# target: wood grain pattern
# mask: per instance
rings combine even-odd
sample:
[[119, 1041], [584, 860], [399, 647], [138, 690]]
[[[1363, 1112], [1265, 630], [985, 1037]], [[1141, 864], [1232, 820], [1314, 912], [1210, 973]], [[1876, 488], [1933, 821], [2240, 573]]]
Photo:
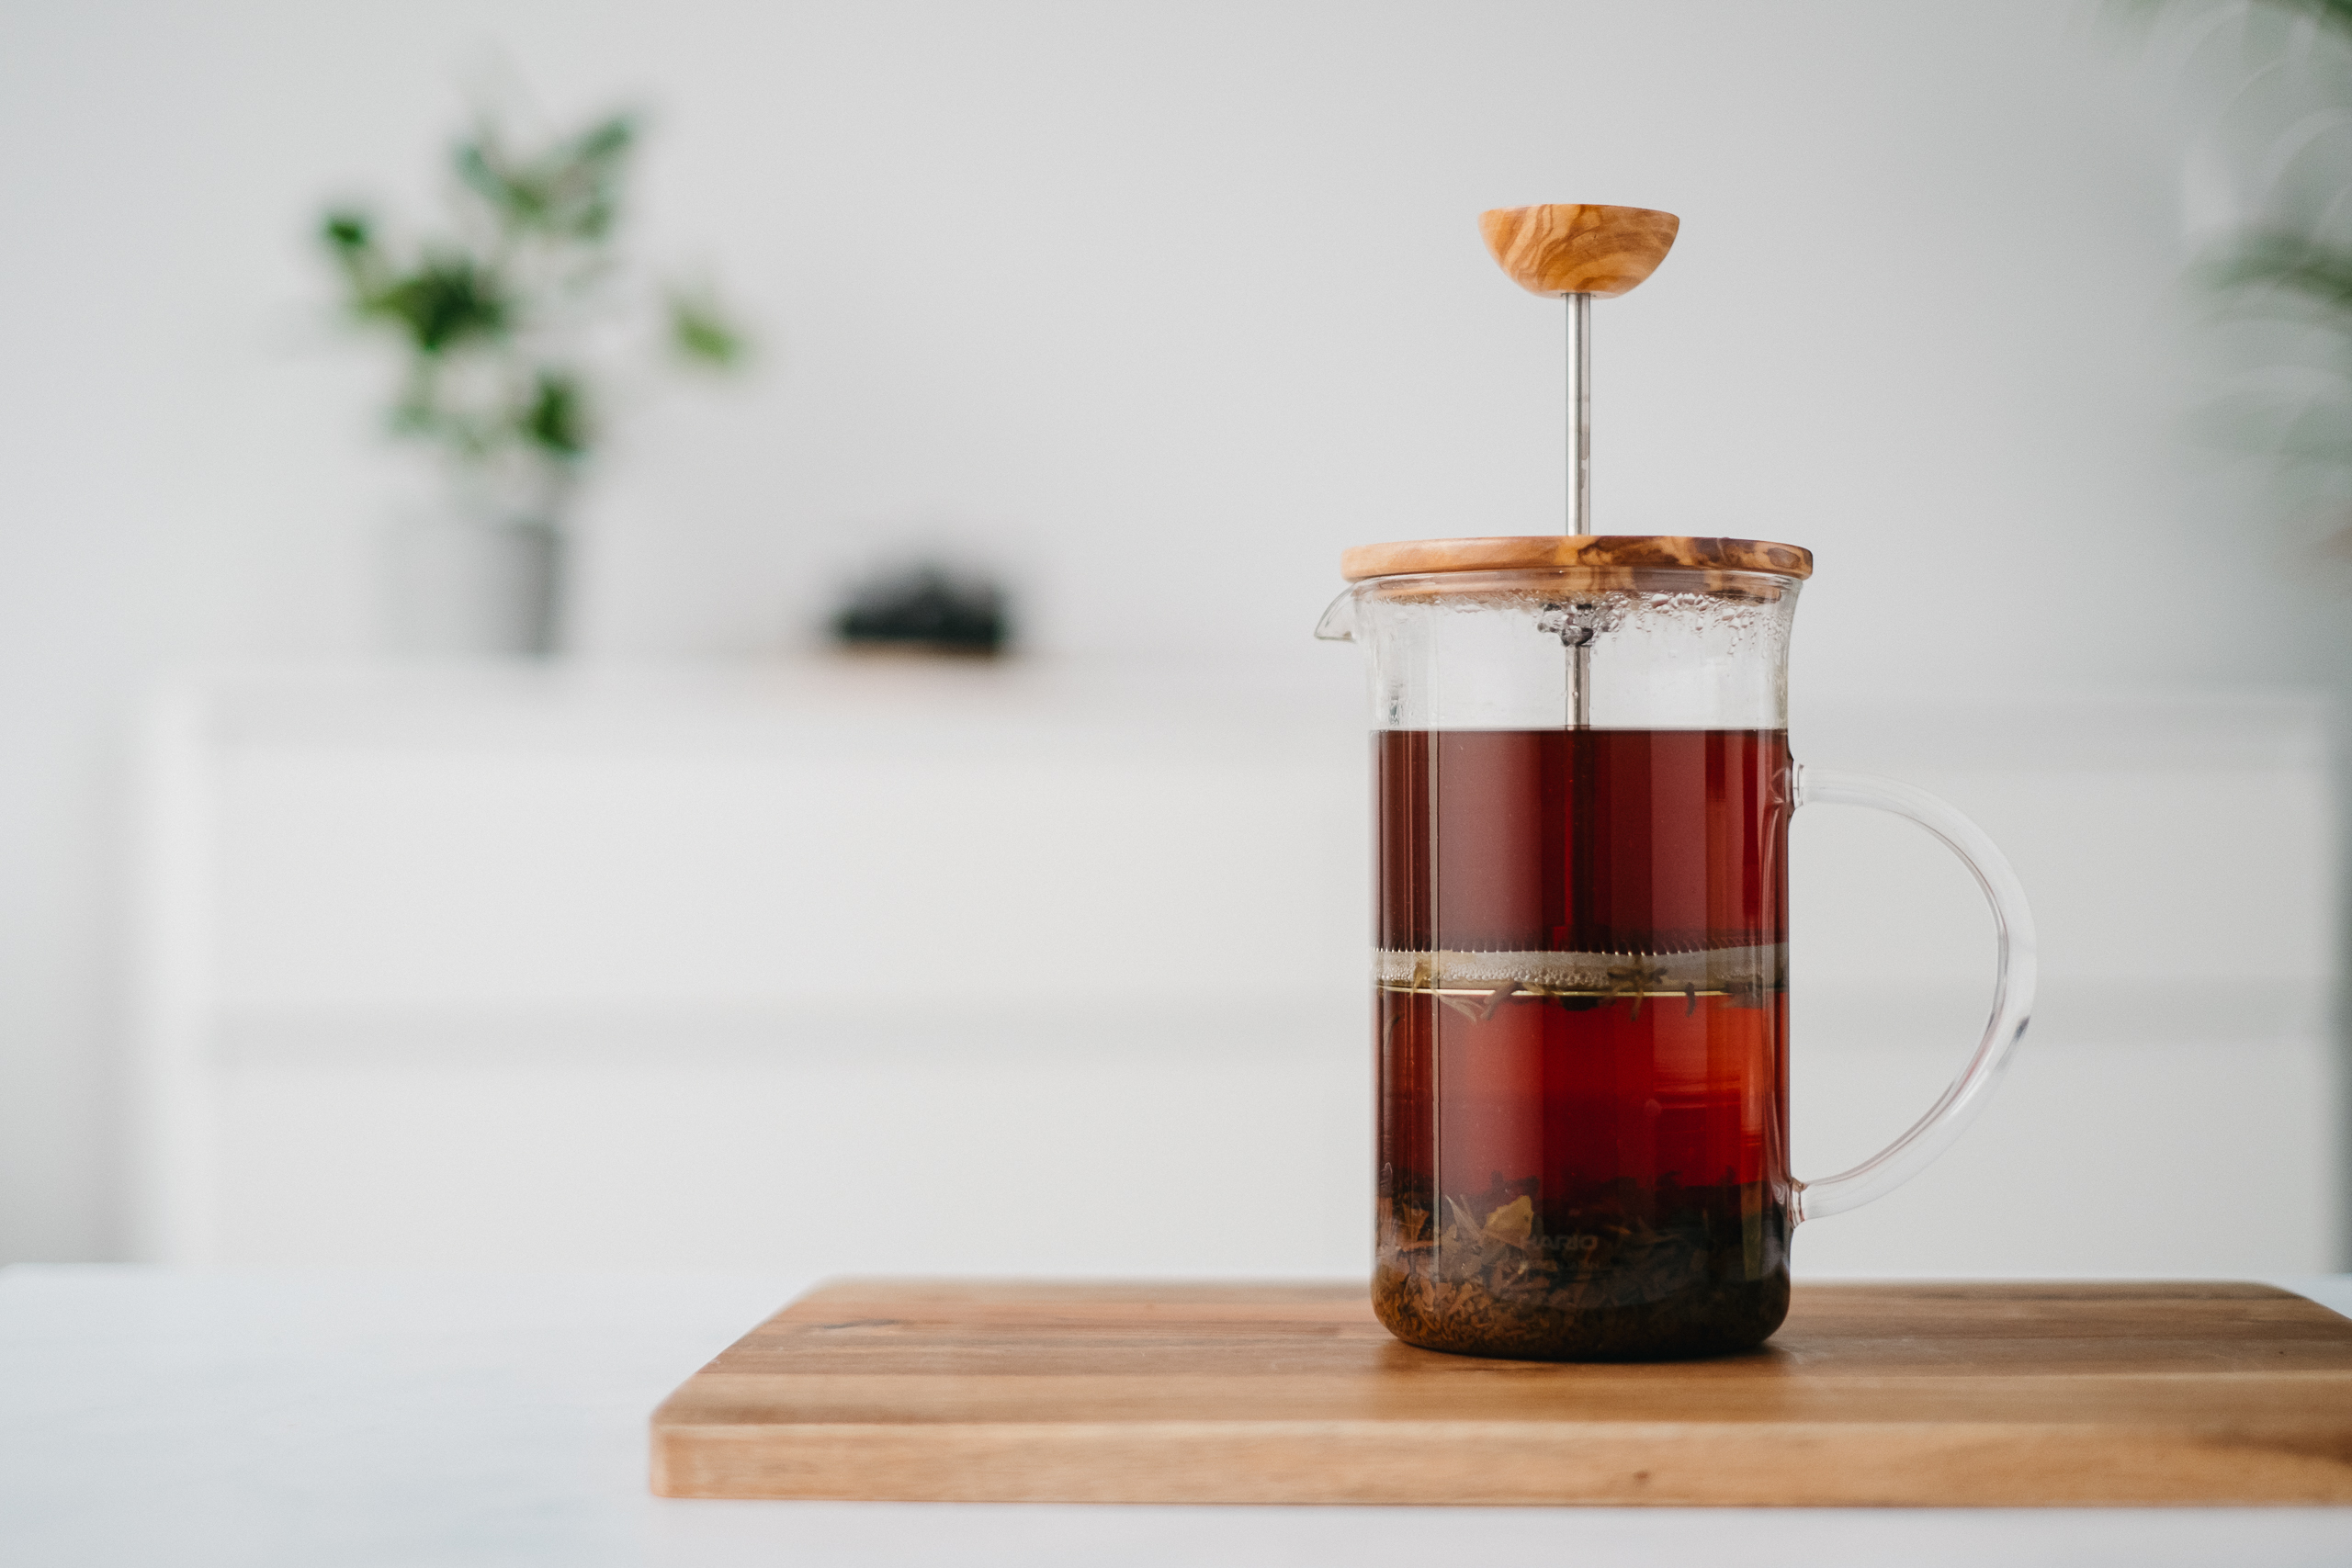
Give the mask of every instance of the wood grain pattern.
[[1472, 570], [1672, 569], [1759, 572], [1803, 580], [1814, 570], [1812, 552], [1800, 547], [1750, 539], [1654, 536], [1541, 536], [1419, 540], [1360, 546], [1342, 553], [1341, 574], [1350, 581], [1396, 575]]
[[667, 1496], [1090, 1502], [2002, 1506], [2229, 1503], [2352, 1503], [2352, 1322], [2287, 1292], [2244, 1284], [1800, 1284], [1787, 1325], [1760, 1351], [1713, 1360], [1648, 1365], [1555, 1365], [1457, 1358], [1403, 1346], [1379, 1327], [1357, 1285], [851, 1281], [822, 1286], [761, 1325], [671, 1395], [652, 1419], [652, 1488]]
[[1668, 254], [1679, 231], [1679, 217], [1666, 212], [1634, 208], [1575, 204], [1554, 204], [1487, 210], [1480, 215], [1480, 229], [1491, 254], [1507, 273], [1531, 293], [1550, 297], [1577, 292], [1605, 297], [1623, 295], [1648, 278]]

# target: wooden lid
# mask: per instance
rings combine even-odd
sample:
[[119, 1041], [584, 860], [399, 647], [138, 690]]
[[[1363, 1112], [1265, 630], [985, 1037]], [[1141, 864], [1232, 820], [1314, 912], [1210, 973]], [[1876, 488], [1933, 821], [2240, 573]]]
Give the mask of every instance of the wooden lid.
[[1342, 574], [1349, 581], [1406, 574], [1498, 570], [1673, 569], [1758, 572], [1802, 580], [1812, 575], [1813, 558], [1809, 550], [1786, 544], [1736, 538], [1654, 536], [1540, 536], [1434, 539], [1368, 545], [1349, 549], [1342, 555]]

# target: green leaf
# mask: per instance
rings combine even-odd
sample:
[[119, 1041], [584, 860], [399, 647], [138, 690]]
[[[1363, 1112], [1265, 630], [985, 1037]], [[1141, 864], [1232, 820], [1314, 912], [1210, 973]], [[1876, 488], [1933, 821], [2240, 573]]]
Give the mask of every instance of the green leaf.
[[587, 412], [585, 389], [577, 378], [565, 371], [542, 368], [537, 375], [534, 394], [519, 423], [519, 433], [531, 444], [559, 459], [576, 460], [587, 455], [592, 436]]
[[2324, 26], [2332, 28], [2347, 35], [2352, 35], [2352, 0], [2259, 0], [2276, 9], [2309, 17]]
[[321, 239], [334, 252], [345, 255], [373, 250], [372, 222], [366, 214], [352, 210], [339, 209], [327, 212], [322, 220]]
[[2299, 298], [2327, 309], [2352, 311], [2352, 251], [2290, 231], [2252, 234], [2205, 266], [2211, 283], [2226, 291], [2256, 290]]
[[749, 341], [741, 327], [730, 320], [717, 300], [707, 291], [673, 290], [667, 299], [673, 347], [684, 359], [721, 369], [738, 367], [749, 355]]
[[365, 316], [368, 301], [381, 288], [390, 266], [375, 241], [371, 220], [364, 213], [339, 209], [327, 211], [322, 218], [318, 236], [345, 278], [352, 309]]
[[428, 254], [413, 274], [391, 279], [358, 303], [360, 314], [400, 326], [420, 354], [437, 356], [461, 345], [504, 337], [510, 322], [510, 304], [495, 274], [471, 257], [456, 252]]
[[[2246, 0], [2109, 0], [2102, 11], [2116, 22], [2146, 29], [2176, 14], [2243, 9]], [[2251, 0], [2252, 4], [2291, 16], [2307, 17], [2321, 25], [2352, 38], [2352, 0]]]
[[487, 125], [457, 149], [454, 161], [460, 178], [509, 231], [593, 242], [607, 235], [616, 216], [627, 156], [636, 139], [635, 120], [626, 114], [609, 117], [535, 153], [518, 154], [508, 148], [495, 128]]

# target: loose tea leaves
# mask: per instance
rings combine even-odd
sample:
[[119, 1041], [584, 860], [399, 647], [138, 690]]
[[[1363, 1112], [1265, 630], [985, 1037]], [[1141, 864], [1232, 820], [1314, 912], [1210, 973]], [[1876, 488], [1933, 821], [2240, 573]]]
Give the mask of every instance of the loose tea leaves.
[[1383, 1203], [1380, 1258], [1374, 1281], [1374, 1310], [1390, 1331], [1410, 1343], [1439, 1350], [1542, 1359], [1646, 1359], [1717, 1353], [1753, 1347], [1777, 1328], [1787, 1307], [1786, 1210], [1752, 1183], [1743, 1187], [1664, 1190], [1643, 1201], [1595, 1205], [1546, 1230], [1532, 1193], [1493, 1204], [1446, 1198], [1444, 1224], [1409, 1198]]

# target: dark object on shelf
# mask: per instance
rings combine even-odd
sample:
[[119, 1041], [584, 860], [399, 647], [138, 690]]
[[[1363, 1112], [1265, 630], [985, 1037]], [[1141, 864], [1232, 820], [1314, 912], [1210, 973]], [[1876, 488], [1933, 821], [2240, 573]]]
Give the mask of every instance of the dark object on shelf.
[[1011, 635], [1004, 592], [987, 579], [960, 574], [942, 566], [926, 564], [878, 575], [857, 586], [833, 621], [833, 632], [840, 642], [854, 648], [889, 647], [986, 656], [1002, 653]]

